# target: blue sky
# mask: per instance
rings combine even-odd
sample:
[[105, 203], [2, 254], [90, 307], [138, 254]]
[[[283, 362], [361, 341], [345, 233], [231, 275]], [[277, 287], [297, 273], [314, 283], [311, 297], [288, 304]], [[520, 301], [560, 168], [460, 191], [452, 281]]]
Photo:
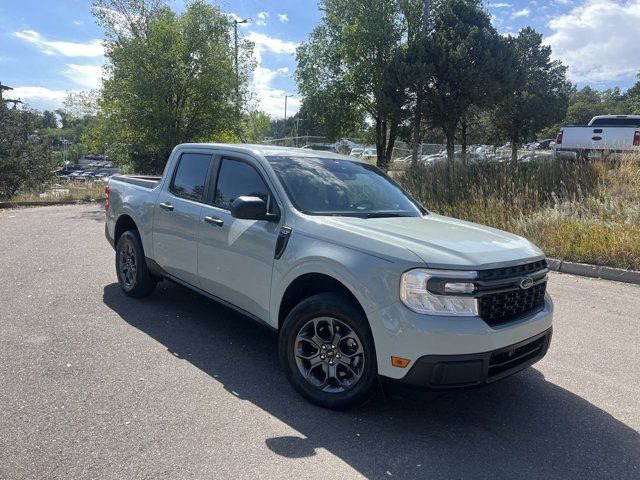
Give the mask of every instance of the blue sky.
[[[100, 40], [103, 31], [92, 22], [90, 0], [3, 0], [0, 4], [0, 81], [15, 88], [13, 94], [39, 109], [59, 107], [65, 92], [99, 87], [100, 69], [104, 61]], [[624, 89], [632, 85], [640, 68], [640, 0], [492, 0], [484, 2], [496, 26], [502, 34], [515, 34], [524, 26], [531, 25], [543, 34], [553, 49], [554, 55], [568, 65], [570, 78], [580, 86], [588, 84], [596, 88], [605, 88], [617, 85]], [[258, 65], [253, 78], [252, 87], [259, 108], [276, 117], [283, 116], [285, 94], [296, 94], [293, 74], [295, 67], [294, 51], [297, 44], [305, 40], [320, 18], [316, 0], [222, 0], [223, 10], [243, 18], [250, 17], [252, 22], [241, 27], [241, 34], [255, 42]], [[300, 101], [295, 97], [289, 100], [289, 113], [296, 111]], [[173, 0], [171, 5], [178, 10], [182, 8], [184, 2]]]

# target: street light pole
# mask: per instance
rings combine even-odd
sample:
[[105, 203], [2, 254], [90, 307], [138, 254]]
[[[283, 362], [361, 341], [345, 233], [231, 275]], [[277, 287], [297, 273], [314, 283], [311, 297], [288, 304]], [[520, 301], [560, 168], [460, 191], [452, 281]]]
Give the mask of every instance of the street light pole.
[[291, 97], [293, 97], [293, 95], [289, 95], [285, 94], [285, 98], [284, 115], [285, 126], [286, 128], [287, 110], [287, 99]]
[[[240, 111], [240, 101], [239, 86], [240, 82], [239, 75], [239, 58], [238, 39], [238, 24], [242, 24], [247, 23], [252, 19], [248, 18], [242, 19], [240, 20], [235, 18], [233, 19], [234, 27], [234, 44], [235, 74], [236, 78], [235, 91], [236, 120], [239, 121]], [[238, 134], [240, 137], [240, 128], [238, 125]]]

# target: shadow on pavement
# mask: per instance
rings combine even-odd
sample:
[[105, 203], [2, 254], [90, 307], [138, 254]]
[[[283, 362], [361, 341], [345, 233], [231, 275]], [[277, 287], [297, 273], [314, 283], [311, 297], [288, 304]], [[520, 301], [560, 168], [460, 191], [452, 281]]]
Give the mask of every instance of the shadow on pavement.
[[640, 478], [640, 434], [575, 394], [549, 382], [534, 367], [487, 388], [438, 396], [428, 401], [379, 398], [358, 409], [346, 412], [335, 412], [312, 406], [300, 398], [288, 384], [277, 362], [277, 336], [266, 328], [218, 304], [177, 285], [164, 281], [150, 298], [143, 300], [129, 299], [115, 283], [104, 287], [104, 302], [125, 321], [166, 346], [168, 353], [185, 359], [241, 398], [251, 402], [295, 429], [301, 435], [265, 439], [266, 444], [275, 454], [292, 458], [311, 457], [320, 449], [326, 449], [368, 478], [480, 478]]

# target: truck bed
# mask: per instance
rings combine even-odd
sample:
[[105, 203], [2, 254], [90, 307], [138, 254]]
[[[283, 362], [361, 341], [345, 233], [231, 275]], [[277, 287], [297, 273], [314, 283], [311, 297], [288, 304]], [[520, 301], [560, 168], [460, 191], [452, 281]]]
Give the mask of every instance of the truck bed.
[[125, 175], [115, 175], [110, 179], [126, 183], [127, 183], [145, 188], [152, 189], [161, 181], [162, 177], [160, 176], [147, 176]]

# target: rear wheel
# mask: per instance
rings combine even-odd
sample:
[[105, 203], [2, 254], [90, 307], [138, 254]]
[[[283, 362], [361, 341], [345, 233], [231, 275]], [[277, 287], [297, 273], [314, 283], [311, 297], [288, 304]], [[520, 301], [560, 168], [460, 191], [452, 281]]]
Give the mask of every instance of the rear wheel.
[[315, 404], [332, 409], [345, 409], [363, 402], [371, 396], [377, 376], [376, 358], [372, 334], [365, 316], [354, 302], [344, 295], [333, 293], [322, 293], [309, 298], [294, 308], [285, 321], [280, 336], [280, 358], [290, 383], [305, 398]]
[[147, 267], [146, 261], [139, 234], [136, 230], [128, 230], [122, 234], [118, 240], [116, 248], [116, 268], [119, 284], [124, 293], [130, 296], [139, 298], [147, 296], [153, 292], [157, 282], [151, 275]]

